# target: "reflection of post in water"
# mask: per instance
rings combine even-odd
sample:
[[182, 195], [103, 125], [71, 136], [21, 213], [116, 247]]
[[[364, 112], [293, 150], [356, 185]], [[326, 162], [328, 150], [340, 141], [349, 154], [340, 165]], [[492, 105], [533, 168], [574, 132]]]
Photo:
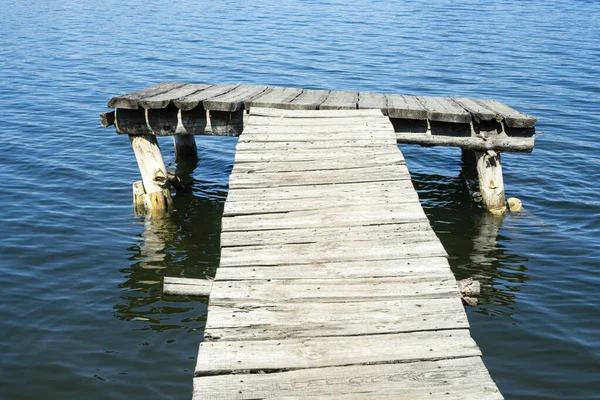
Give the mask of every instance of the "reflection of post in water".
[[423, 206], [433, 228], [449, 255], [449, 261], [457, 280], [472, 277], [482, 283], [481, 294], [478, 298], [479, 304], [477, 311], [482, 313], [510, 315], [510, 309], [516, 300], [515, 294], [520, 290], [521, 285], [529, 279], [526, 266], [527, 258], [507, 252], [506, 245], [510, 240], [510, 231], [501, 229], [503, 224], [521, 216], [516, 214], [495, 215], [481, 208], [473, 206], [473, 202], [464, 191], [464, 174], [454, 177], [426, 174], [412, 173], [412, 178]]
[[169, 218], [155, 219], [149, 218], [145, 218], [143, 222], [144, 226], [144, 230], [142, 234], [143, 240], [139, 247], [139, 254], [140, 260], [137, 266], [148, 269], [160, 269], [166, 267], [162, 264], [166, 257], [165, 248], [176, 238], [177, 232], [177, 225]]

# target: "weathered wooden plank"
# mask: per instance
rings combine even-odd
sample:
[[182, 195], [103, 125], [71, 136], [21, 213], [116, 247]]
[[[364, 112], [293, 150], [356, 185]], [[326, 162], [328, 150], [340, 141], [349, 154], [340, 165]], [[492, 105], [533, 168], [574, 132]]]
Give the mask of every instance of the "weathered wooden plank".
[[384, 94], [364, 92], [359, 92], [358, 105], [358, 109], [376, 109], [383, 110], [387, 113], [388, 104], [387, 103], [387, 98]]
[[256, 107], [254, 105], [250, 111], [250, 115], [255, 116], [270, 117], [293, 118], [300, 119], [337, 118], [342, 123], [341, 119], [363, 117], [380, 117], [383, 115], [380, 110], [373, 110], [369, 109], [359, 110], [290, 110], [281, 109]]
[[338, 170], [320, 170], [303, 172], [288, 172], [266, 173], [255, 174], [251, 173], [230, 175], [229, 184], [229, 189], [242, 189], [266, 187], [276, 187], [295, 186], [318, 185], [386, 181], [405, 179], [411, 179], [407, 169], [405, 165], [393, 165], [389, 166], [378, 166], [355, 169], [351, 175], [347, 170], [342, 169]]
[[446, 280], [441, 280], [437, 277], [426, 277], [422, 276], [418, 279], [412, 278], [378, 278], [323, 280], [314, 279], [296, 280], [279, 280], [263, 281], [259, 280], [237, 281], [215, 281], [211, 290], [211, 305], [218, 305], [225, 306], [234, 304], [238, 305], [249, 301], [258, 306], [268, 306], [272, 304], [289, 303], [324, 302], [353, 302], [358, 304], [364, 301], [373, 300], [390, 300], [406, 298], [420, 299], [443, 298], [460, 298], [455, 279], [449, 276]]
[[[329, 228], [296, 229], [288, 231], [222, 232], [221, 237], [221, 247], [233, 247], [240, 246], [297, 243], [315, 243], [321, 241], [349, 240], [353, 241], [364, 240], [379, 240], [394, 243], [395, 247], [421, 241], [436, 241], [437, 237], [429, 225], [423, 221], [418, 223], [392, 224]], [[255, 207], [245, 206], [243, 202], [234, 202], [240, 204], [240, 208], [230, 207], [230, 212], [251, 210]], [[416, 195], [411, 201], [419, 202]], [[301, 210], [301, 208], [292, 208], [293, 204], [289, 209]], [[326, 208], [323, 204], [320, 208]], [[266, 211], [271, 211], [267, 207]]]
[[483, 106], [489, 108], [493, 112], [502, 117], [502, 118], [509, 127], [518, 128], [533, 128], [537, 122], [536, 118], [518, 111], [496, 100], [476, 100], [476, 102]]
[[348, 400], [444, 399], [455, 400], [499, 400], [503, 399], [480, 357], [467, 357], [463, 358], [419, 362], [303, 369], [269, 374], [244, 374], [194, 377], [193, 399], [238, 400], [271, 399], [325, 399]]
[[386, 95], [388, 107], [388, 116], [391, 118], [398, 118], [416, 120], [424, 120], [428, 118], [427, 109], [418, 101], [417, 97], [396, 95]]
[[418, 257], [387, 260], [352, 261], [334, 262], [329, 263], [323, 262], [308, 264], [304, 264], [300, 267], [295, 264], [272, 266], [230, 267], [218, 267], [215, 280], [256, 280], [279, 279], [283, 280], [312, 278], [316, 279], [334, 279], [369, 278], [396, 277], [407, 278], [413, 276], [444, 276], [451, 273], [447, 259], [443, 257]]
[[[271, 371], [306, 368], [317, 368], [331, 366], [344, 366], [361, 364], [412, 362], [448, 358], [480, 356], [481, 352], [470, 336], [468, 330], [458, 329], [445, 331], [357, 336], [353, 338], [350, 352], [347, 337], [320, 337], [300, 339], [252, 341], [201, 342], [195, 372], [196, 376], [214, 375], [239, 371]], [[255, 355], [261, 353], [261, 358]]]
[[167, 295], [205, 296], [209, 296], [213, 282], [212, 280], [202, 279], [176, 278], [174, 277], [164, 277], [163, 293]]
[[234, 164], [232, 173], [284, 172], [293, 172], [340, 169], [345, 169], [350, 170], [379, 165], [383, 166], [387, 165], [404, 164], [405, 162], [401, 152], [393, 153], [380, 155], [376, 157], [368, 156], [344, 156], [337, 158], [335, 164], [328, 160], [292, 161], [281, 161], [242, 163]]
[[297, 211], [278, 214], [260, 214], [260, 219], [255, 216], [247, 216], [243, 215], [224, 218], [222, 224], [222, 231], [258, 230], [285, 229], [350, 226], [413, 222], [425, 221], [426, 217], [422, 209], [413, 204], [408, 204], [401, 208], [387, 208], [377, 205], [370, 209], [363, 206], [359, 208], [343, 207], [335, 210]]
[[339, 157], [365, 156], [369, 155], [376, 157], [386, 154], [390, 154], [390, 150], [398, 151], [397, 143], [391, 145], [383, 146], [376, 148], [366, 148], [350, 147], [338, 148], [335, 152], [330, 149], [314, 149], [304, 150], [300, 148], [290, 150], [280, 149], [274, 150], [248, 151], [240, 152], [235, 154], [235, 163], [286, 161], [291, 161], [333, 160]]
[[305, 174], [293, 172], [268, 173], [254, 174], [240, 174], [230, 175], [229, 184], [230, 189], [273, 188], [294, 186], [323, 185], [356, 183], [377, 182], [390, 181], [406, 179], [411, 179], [404, 171], [386, 166], [376, 166], [357, 169], [351, 175], [345, 170], [325, 170], [307, 171], [311, 174]]
[[396, 333], [448, 329], [460, 329], [470, 327], [460, 298], [442, 298], [440, 299], [407, 299], [384, 301], [365, 301], [359, 305], [352, 303], [283, 303], [270, 305], [265, 307], [246, 304], [227, 306], [209, 306], [204, 338], [211, 341], [268, 340], [291, 338], [338, 336], [349, 336]]
[[296, 149], [308, 150], [313, 149], [332, 149], [333, 152], [340, 148], [347, 147], [363, 148], [368, 147], [378, 147], [397, 143], [393, 136], [388, 138], [360, 139], [343, 139], [324, 141], [315, 140], [313, 141], [305, 141], [293, 142], [294, 141], [279, 142], [238, 141], [235, 152], [272, 150], [283, 149], [287, 151], [292, 151]]
[[436, 121], [456, 123], [470, 123], [472, 120], [471, 114], [454, 102], [449, 98], [438, 97], [418, 96], [417, 98], [427, 110], [427, 117], [429, 120]]
[[309, 202], [311, 199], [318, 198], [339, 196], [345, 198], [355, 196], [359, 193], [363, 193], [367, 196], [371, 193], [383, 196], [386, 191], [393, 192], [395, 190], [415, 190], [410, 179], [402, 179], [401, 180], [376, 182], [349, 183], [334, 185], [318, 185], [294, 186], [275, 188], [254, 188], [230, 190], [228, 193], [227, 202], [245, 201], [262, 201], [267, 200], [271, 201], [304, 199]]
[[304, 89], [300, 95], [295, 98], [289, 103], [284, 108], [296, 110], [317, 110], [319, 107], [325, 100], [329, 94], [330, 90], [320, 90]]
[[372, 239], [366, 238], [362, 240], [339, 237], [326, 242], [275, 244], [234, 247], [225, 247], [221, 249], [221, 259], [220, 263], [222, 267], [245, 266], [257, 265], [261, 266], [291, 264], [301, 264], [323, 262], [372, 260], [398, 259], [419, 257], [446, 256], [445, 250], [437, 238], [433, 240], [411, 241], [409, 246], [401, 246], [393, 241], [378, 238]]
[[305, 142], [309, 141], [362, 140], [384, 139], [389, 140], [390, 138], [389, 132], [378, 129], [344, 129], [346, 130], [336, 129], [335, 131], [323, 130], [318, 131], [309, 129], [303, 133], [300, 127], [293, 132], [282, 132], [278, 129], [270, 129], [265, 132], [259, 133], [254, 130], [249, 132], [246, 130], [240, 138], [240, 142]]
[[455, 102], [462, 107], [471, 114], [475, 122], [489, 121], [496, 120], [497, 114], [493, 112], [488, 108], [480, 104], [474, 100], [469, 98], [452, 98], [451, 100]]
[[323, 103], [320, 104], [319, 109], [322, 110], [341, 110], [345, 109], [350, 110], [356, 110], [358, 107], [358, 92], [342, 91], [331, 91]]
[[265, 86], [240, 85], [231, 91], [224, 94], [213, 97], [204, 101], [203, 105], [206, 110], [232, 112], [238, 111], [244, 107], [244, 102], [260, 96], [261, 95], [267, 93], [268, 90], [272, 90], [272, 88]]
[[371, 194], [358, 193], [341, 196], [331, 197], [321, 197], [305, 198], [293, 200], [272, 200], [268, 199], [258, 200], [250, 200], [230, 201], [225, 206], [223, 216], [227, 217], [231, 216], [287, 212], [294, 211], [323, 210], [341, 207], [351, 207], [361, 205], [367, 207], [371, 205], [395, 207], [400, 207], [406, 203], [418, 203], [418, 198], [413, 189], [404, 191], [396, 190], [381, 193], [371, 192]]
[[175, 88], [169, 91], [152, 96], [142, 98], [138, 101], [138, 105], [146, 109], [161, 109], [173, 104], [173, 100], [188, 96], [206, 89], [214, 85], [204, 84], [186, 84], [186, 85]]
[[161, 94], [185, 85], [185, 83], [177, 82], [163, 82], [153, 86], [142, 90], [111, 98], [107, 105], [112, 108], [131, 109], [139, 109], [139, 100], [146, 97], [149, 97]]
[[[367, 127], [374, 124], [378, 127], [382, 125], [387, 126], [391, 126], [389, 119], [381, 115], [351, 117], [341, 118], [331, 117], [307, 118], [267, 117], [259, 115], [253, 115], [251, 114], [247, 124], [248, 128], [254, 127], [258, 131], [263, 128], [272, 126], [283, 127], [292, 127], [301, 128], [314, 127], [322, 129], [324, 125], [329, 125], [349, 127], [358, 125]], [[316, 112], [322, 112], [320, 110]]]
[[179, 109], [184, 111], [188, 111], [194, 109], [194, 108], [203, 106], [204, 101], [220, 95], [225, 94], [235, 89], [240, 85], [232, 84], [226, 84], [224, 85], [214, 85], [210, 87], [195, 93], [175, 99], [173, 100], [173, 104]]
[[284, 108], [289, 107], [289, 103], [302, 93], [302, 89], [296, 88], [288, 88], [274, 87], [271, 91], [255, 98], [245, 101], [245, 109], [249, 109], [257, 107], [266, 108]]

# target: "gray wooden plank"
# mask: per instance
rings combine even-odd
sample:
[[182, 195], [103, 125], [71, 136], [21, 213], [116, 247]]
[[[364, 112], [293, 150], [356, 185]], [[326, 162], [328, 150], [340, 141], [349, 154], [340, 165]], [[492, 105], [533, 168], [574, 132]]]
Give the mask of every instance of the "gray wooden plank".
[[380, 207], [384, 206], [389, 207], [401, 207], [408, 203], [418, 203], [418, 196], [412, 191], [401, 195], [391, 194], [385, 196], [381, 195], [367, 196], [360, 194], [354, 196], [350, 195], [342, 197], [330, 198], [325, 197], [319, 198], [305, 198], [294, 200], [282, 200], [230, 201], [225, 207], [223, 214], [224, 217], [230, 217], [244, 215], [254, 215], [302, 211], [324, 211], [334, 208], [344, 208], [361, 206], [365, 207], [374, 206]]
[[415, 204], [407, 204], [403, 207], [388, 207], [375, 205], [371, 208], [363, 206], [359, 207], [340, 207], [334, 210], [324, 210], [296, 211], [277, 214], [260, 214], [248, 216], [242, 215], [224, 218], [222, 222], [222, 231], [259, 230], [308, 228], [321, 227], [333, 227], [401, 223], [427, 221], [426, 217], [422, 209]]
[[463, 108], [448, 98], [438, 97], [418, 96], [417, 98], [427, 110], [427, 118], [432, 121], [448, 122], [453, 123], [470, 123], [472, 120], [471, 114]]
[[385, 110], [387, 113], [388, 104], [386, 95], [377, 93], [359, 92], [358, 105], [358, 109], [374, 109]]
[[406, 299], [383, 301], [365, 301], [360, 304], [335, 302], [331, 303], [280, 303], [264, 307], [245, 304], [226, 306], [209, 306], [204, 338], [212, 341], [267, 340], [314, 337], [370, 335], [448, 329], [461, 329], [470, 327], [460, 298], [441, 298], [439, 299]]
[[407, 191], [414, 191], [411, 180], [407, 179], [392, 181], [348, 183], [335, 185], [318, 185], [294, 186], [275, 188], [256, 188], [229, 190], [226, 202], [245, 201], [264, 201], [295, 200], [302, 199], [309, 201], [316, 198], [320, 199], [324, 197], [341, 197], [345, 198], [357, 196], [357, 193], [364, 193], [365, 197], [371, 194], [384, 196], [387, 190], [393, 196], [394, 190]]
[[[448, 358], [480, 356], [481, 352], [470, 336], [468, 330], [459, 329], [445, 331], [356, 336], [350, 344], [347, 337], [320, 337], [300, 339], [252, 341], [201, 342], [195, 372], [196, 376], [212, 375], [242, 371], [274, 371], [288, 369], [315, 368], [334, 366], [344, 366], [360, 364], [412, 362]], [[258, 353], [262, 357], [255, 357]]]
[[397, 118], [419, 120], [426, 120], [428, 115], [427, 110], [417, 99], [417, 97], [396, 95], [386, 95], [388, 107], [388, 116], [391, 118]]
[[476, 100], [476, 102], [502, 117], [507, 125], [514, 128], [533, 128], [537, 122], [536, 118], [518, 111], [496, 100]]
[[280, 148], [272, 150], [265, 149], [260, 151], [252, 151], [236, 152], [235, 156], [235, 163], [269, 162], [276, 161], [284, 162], [320, 160], [334, 160], [340, 157], [365, 156], [367, 155], [375, 157], [389, 154], [393, 151], [397, 152], [398, 148], [396, 143], [389, 145], [369, 148], [347, 147], [339, 148], [334, 151], [331, 149], [304, 149], [300, 148], [288, 149], [282, 149]]
[[291, 264], [272, 266], [226, 267], [218, 267], [215, 280], [256, 280], [277, 279], [284, 280], [313, 278], [322, 280], [331, 279], [373, 278], [394, 277], [407, 278], [413, 276], [439, 276], [451, 274], [450, 268], [446, 257], [419, 257], [415, 258], [408, 258], [385, 260], [323, 262], [304, 264], [300, 267], [296, 264]]
[[376, 157], [368, 156], [343, 156], [338, 158], [335, 164], [328, 160], [290, 161], [278, 161], [264, 162], [260, 161], [249, 163], [242, 163], [234, 164], [232, 173], [248, 173], [271, 172], [293, 172], [340, 169], [350, 170], [379, 165], [380, 166], [386, 166], [405, 163], [402, 153], [398, 152], [396, 153], [384, 154]]
[[220, 264], [222, 267], [249, 266], [256, 265], [260, 266], [296, 264], [306, 264], [322, 262], [379, 260], [439, 256], [447, 256], [445, 250], [437, 238], [433, 240], [411, 241], [409, 246], [401, 246], [393, 241], [378, 238], [361, 240], [338, 237], [326, 242], [303, 243], [273, 244], [233, 247], [222, 247], [221, 252]]
[[403, 399], [498, 400], [503, 399], [480, 357], [461, 358], [419, 362], [318, 368], [314, 368], [265, 374], [241, 374], [198, 377], [194, 378], [193, 399], [235, 400], [282, 399], [390, 400]]
[[405, 165], [392, 165], [390, 166], [379, 166], [367, 167], [355, 170], [350, 175], [346, 169], [332, 170], [320, 170], [301, 172], [292, 172], [260, 173], [232, 174], [229, 178], [229, 189], [240, 189], [267, 187], [303, 186], [312, 185], [323, 185], [349, 183], [388, 181], [404, 179], [411, 179], [407, 169]]
[[154, 86], [120, 96], [113, 97], [108, 103], [108, 107], [114, 108], [131, 109], [139, 109], [139, 100], [143, 98], [158, 95], [183, 86], [187, 84], [179, 82], [163, 82]]
[[202, 296], [209, 296], [213, 282], [212, 280], [202, 279], [176, 278], [177, 277], [164, 277], [163, 293], [169, 295], [179, 295]]
[[452, 100], [462, 107], [472, 115], [474, 121], [479, 122], [486, 121], [490, 121], [496, 119], [497, 115], [495, 112], [493, 112], [488, 108], [480, 104], [474, 100], [469, 98], [452, 98]]
[[319, 109], [322, 110], [341, 110], [345, 109], [352, 110], [356, 110], [358, 107], [358, 92], [354, 91], [331, 91], [323, 103], [320, 104]]
[[331, 131], [327, 130], [313, 131], [309, 130], [303, 132], [301, 128], [297, 128], [292, 132], [281, 132], [278, 128], [270, 130], [266, 130], [260, 133], [252, 131], [245, 131], [240, 137], [239, 141], [244, 142], [294, 142], [344, 140], [359, 140], [390, 139], [389, 133], [380, 129], [346, 129], [342, 130], [338, 129]]
[[[381, 240], [385, 242], [391, 242], [398, 247], [419, 241], [436, 241], [437, 237], [429, 225], [423, 221], [418, 223], [392, 224], [345, 227], [325, 228], [297, 229], [286, 231], [263, 231], [221, 232], [221, 247], [230, 247], [256, 245], [270, 245], [294, 243], [299, 244], [315, 243], [319, 241], [326, 241], [349, 240], [353, 241], [368, 240]], [[230, 206], [229, 213], [252, 211], [256, 207], [246, 206], [244, 202], [234, 202], [241, 205], [238, 209]], [[288, 208], [298, 210], [302, 208], [294, 208], [291, 204]], [[272, 210], [267, 208], [262, 212], [268, 212]], [[412, 201], [418, 202], [418, 198], [414, 198]]]
[[297, 110], [317, 110], [321, 104], [325, 101], [330, 91], [328, 90], [320, 90], [304, 89], [301, 94], [290, 102], [285, 108]]
[[204, 101], [211, 98], [228, 93], [240, 85], [234, 84], [225, 84], [223, 85], [214, 85], [201, 91], [190, 94], [173, 100], [173, 104], [178, 108], [183, 111], [188, 111], [193, 109], [197, 107], [201, 107]]
[[380, 117], [383, 115], [380, 110], [371, 110], [369, 109], [359, 110], [291, 110], [257, 107], [253, 106], [250, 110], [250, 116], [274, 117], [289, 118], [304, 119], [327, 118], [333, 118], [344, 119], [350, 117], [354, 118], [359, 117]]
[[394, 190], [390, 192], [373, 193], [366, 195], [363, 193], [350, 194], [342, 196], [337, 196], [333, 198], [325, 197], [319, 197], [284, 200], [276, 200], [266, 199], [250, 201], [250, 200], [229, 201], [225, 206], [223, 217], [242, 215], [277, 213], [296, 211], [321, 210], [343, 207], [355, 207], [361, 205], [365, 207], [372, 205], [394, 207], [401, 207], [407, 203], [418, 203], [418, 197], [413, 190], [407, 191]]
[[[345, 128], [357, 125], [365, 127], [373, 125], [378, 127], [389, 127], [393, 128], [388, 118], [382, 115], [356, 116], [348, 116], [344, 118], [333, 117], [305, 118], [269, 117], [251, 114], [248, 120], [247, 127], [253, 129], [259, 133], [261, 129], [273, 126], [281, 127], [310, 128], [322, 129], [324, 125], [341, 126]], [[320, 110], [316, 112], [322, 112]]]
[[267, 93], [252, 99], [245, 101], [245, 109], [250, 109], [255, 107], [266, 108], [282, 108], [289, 107], [289, 103], [302, 93], [302, 89], [296, 88], [287, 88], [275, 87]]
[[445, 298], [460, 298], [455, 279], [450, 276], [446, 279], [442, 280], [437, 277], [426, 278], [421, 276], [417, 279], [412, 277], [406, 278], [379, 278], [347, 279], [277, 280], [265, 281], [259, 280], [237, 281], [215, 281], [211, 289], [210, 304], [224, 306], [237, 305], [247, 302], [251, 302], [255, 305], [265, 307], [283, 302], [292, 303], [321, 302], [352, 302], [358, 305], [362, 302], [373, 300], [392, 300], [405, 298], [420, 299]]
[[219, 95], [203, 101], [203, 105], [206, 110], [213, 111], [234, 112], [244, 108], [244, 102], [260, 96], [273, 89], [266, 86], [241, 85], [224, 94]]
[[173, 101], [182, 97], [188, 96], [206, 89], [214, 85], [204, 84], [186, 84], [186, 85], [178, 87], [172, 90], [152, 96], [142, 98], [138, 102], [139, 106], [145, 109], [163, 109], [173, 104]]
[[236, 148], [236, 152], [253, 151], [257, 151], [283, 149], [286, 151], [294, 151], [294, 149], [301, 149], [305, 151], [312, 149], [331, 149], [335, 153], [338, 149], [346, 147], [353, 147], [362, 149], [366, 147], [377, 147], [396, 144], [397, 142], [396, 138], [393, 136], [388, 138], [360, 139], [341, 139], [325, 141], [316, 140], [310, 141], [287, 141], [283, 142], [255, 141], [238, 141]]

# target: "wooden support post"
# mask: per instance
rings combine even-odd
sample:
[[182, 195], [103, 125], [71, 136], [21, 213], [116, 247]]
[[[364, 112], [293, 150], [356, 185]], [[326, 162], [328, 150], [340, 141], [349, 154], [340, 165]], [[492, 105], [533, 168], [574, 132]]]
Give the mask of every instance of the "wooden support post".
[[506, 212], [506, 204], [500, 154], [492, 150], [481, 152], [463, 149], [462, 152], [462, 159], [465, 166], [462, 174], [467, 177], [469, 168], [476, 167], [479, 184], [478, 193], [481, 197], [484, 208], [493, 213], [501, 214]]
[[178, 160], [194, 158], [197, 158], [197, 148], [195, 139], [194, 135], [189, 134], [187, 135], [177, 135], [173, 136], [173, 139], [175, 151], [175, 159]]
[[144, 205], [147, 213], [154, 217], [163, 217], [169, 214], [172, 208], [172, 202], [167, 172], [157, 140], [154, 135], [129, 135], [130, 140], [135, 154], [142, 177], [142, 181], [144, 192]]

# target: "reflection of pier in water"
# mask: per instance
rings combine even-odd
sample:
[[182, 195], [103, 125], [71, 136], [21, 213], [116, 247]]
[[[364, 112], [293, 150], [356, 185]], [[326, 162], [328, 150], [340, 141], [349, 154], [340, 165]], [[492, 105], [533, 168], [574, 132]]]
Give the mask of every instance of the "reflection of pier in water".
[[[123, 320], [146, 321], [144, 328], [159, 331], [170, 329], [183, 329], [196, 330], [204, 328], [206, 313], [191, 312], [194, 308], [189, 302], [206, 303], [205, 298], [186, 298], [174, 296], [162, 298], [162, 280], [164, 276], [183, 276], [201, 278], [214, 275], [219, 259], [219, 241], [220, 221], [226, 188], [220, 187], [220, 195], [215, 199], [198, 196], [195, 192], [202, 191], [206, 184], [196, 181], [185, 190], [180, 190], [174, 200], [174, 208], [178, 211], [169, 218], [161, 219], [140, 219], [133, 222], [140, 226], [140, 233], [135, 243], [127, 249], [131, 254], [129, 267], [120, 270], [126, 278], [118, 287], [124, 290], [121, 295], [121, 302], [114, 306], [116, 317]], [[180, 162], [177, 166], [177, 173], [184, 177], [186, 164]], [[216, 184], [210, 182], [210, 190], [214, 193]], [[190, 167], [189, 174], [194, 168]]]
[[512, 315], [511, 309], [516, 301], [515, 292], [519, 291], [522, 284], [529, 280], [525, 264], [528, 260], [521, 256], [507, 252], [503, 242], [511, 240], [500, 231], [506, 218], [519, 218], [518, 214], [496, 215], [481, 210], [473, 209], [473, 202], [464, 189], [462, 177], [458, 176], [454, 178], [436, 175], [412, 173], [412, 178], [424, 208], [434, 230], [449, 253], [449, 261], [457, 280], [472, 277], [481, 282], [482, 288], [477, 312], [489, 314]]

